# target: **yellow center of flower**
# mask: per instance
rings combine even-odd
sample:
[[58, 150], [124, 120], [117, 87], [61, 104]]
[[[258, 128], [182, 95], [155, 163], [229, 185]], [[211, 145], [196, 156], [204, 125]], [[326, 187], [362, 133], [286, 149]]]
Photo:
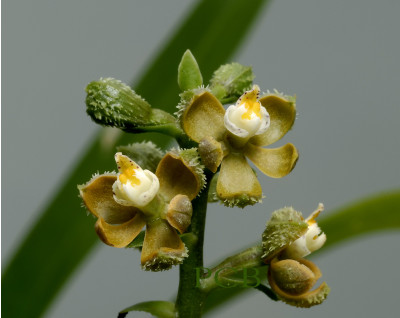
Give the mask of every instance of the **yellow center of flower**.
[[140, 178], [139, 180], [136, 176], [136, 170], [132, 168], [129, 168], [120, 173], [119, 178], [120, 182], [124, 184], [125, 184], [129, 181], [133, 187], [135, 185], [140, 185]]
[[117, 163], [118, 165], [118, 169], [120, 173], [119, 176], [119, 180], [122, 184], [126, 184], [129, 180], [132, 186], [138, 185], [142, 184], [139, 178], [137, 178], [136, 173], [140, 168], [140, 167], [127, 157], [122, 155], [118, 154], [116, 158]]
[[262, 116], [260, 111], [261, 107], [261, 105], [258, 99], [260, 91], [259, 87], [256, 85], [254, 85], [252, 90], [245, 92], [241, 97], [238, 103], [240, 105], [244, 104], [246, 111], [241, 117], [242, 119], [246, 119], [248, 120], [252, 119], [252, 115], [254, 114], [258, 117], [261, 118]]

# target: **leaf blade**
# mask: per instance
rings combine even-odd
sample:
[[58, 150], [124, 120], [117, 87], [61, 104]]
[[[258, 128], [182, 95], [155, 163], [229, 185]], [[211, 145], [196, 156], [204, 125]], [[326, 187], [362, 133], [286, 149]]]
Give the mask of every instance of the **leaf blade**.
[[149, 313], [153, 315], [158, 318], [175, 318], [175, 304], [171, 302], [165, 301], [147, 301], [149, 302], [144, 302], [136, 304], [125, 309], [120, 312], [119, 317], [125, 317], [128, 312], [135, 311], [141, 311]]

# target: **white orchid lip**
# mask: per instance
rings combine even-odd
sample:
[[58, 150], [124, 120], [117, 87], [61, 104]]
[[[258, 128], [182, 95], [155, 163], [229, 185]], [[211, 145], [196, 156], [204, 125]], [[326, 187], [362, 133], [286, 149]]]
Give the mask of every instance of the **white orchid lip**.
[[238, 100], [235, 105], [229, 106], [225, 113], [224, 120], [225, 127], [233, 134], [242, 138], [251, 138], [252, 136], [264, 133], [270, 127], [270, 117], [266, 109], [260, 104], [259, 97], [260, 90], [258, 86], [254, 84], [252, 90], [246, 91]]
[[117, 178], [117, 180], [113, 185], [114, 200], [118, 203], [125, 206], [134, 206], [139, 208], [144, 207], [152, 201], [157, 194], [160, 186], [157, 176], [148, 170], [144, 170], [128, 157], [119, 152], [114, 156], [117, 163], [119, 172]]
[[322, 232], [315, 220], [318, 215], [323, 211], [324, 207], [321, 202], [318, 207], [305, 221], [307, 222], [308, 226], [307, 232], [305, 234], [295, 241], [285, 249], [285, 256], [293, 259], [297, 259], [302, 258], [308, 255], [322, 247], [326, 241], [326, 234]]

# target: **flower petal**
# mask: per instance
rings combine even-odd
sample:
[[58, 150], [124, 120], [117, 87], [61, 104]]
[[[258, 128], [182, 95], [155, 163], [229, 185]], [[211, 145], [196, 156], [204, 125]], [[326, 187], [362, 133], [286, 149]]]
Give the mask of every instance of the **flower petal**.
[[243, 207], [250, 204], [254, 204], [260, 200], [262, 196], [262, 190], [259, 182], [255, 174], [242, 154], [232, 153], [223, 159], [217, 183], [217, 194], [219, 198], [223, 200], [225, 204], [231, 206], [236, 205], [240, 207]]
[[281, 96], [276, 94], [271, 94], [260, 98], [261, 104], [265, 107], [270, 116], [270, 125], [268, 129], [263, 134], [257, 135], [251, 138], [250, 141], [252, 144], [260, 146], [266, 146], [272, 144], [280, 139], [290, 130], [294, 123], [296, 116], [296, 109], [295, 105], [294, 98]]
[[187, 249], [175, 230], [166, 220], [160, 219], [156, 219], [156, 220], [148, 222], [146, 228], [146, 232], [141, 255], [141, 261], [142, 267], [146, 270], [157, 271], [169, 269], [172, 265], [176, 265], [182, 263], [184, 257], [187, 257]]
[[185, 232], [191, 223], [192, 211], [193, 213], [192, 205], [190, 199], [185, 195], [179, 194], [173, 198], [169, 204], [167, 213], [166, 217], [170, 225], [171, 225], [181, 233]]
[[219, 141], [226, 130], [224, 124], [224, 117], [225, 111], [222, 105], [215, 96], [208, 92], [205, 92], [200, 95], [195, 97], [189, 106], [185, 110], [182, 117], [182, 127], [186, 134], [193, 140], [197, 142], [207, 136], [211, 136]]
[[183, 158], [173, 152], [169, 152], [163, 157], [158, 166], [156, 172], [156, 176], [158, 177], [160, 185], [160, 192], [168, 203], [174, 197], [179, 194], [182, 194], [188, 196], [190, 200], [194, 199], [199, 192], [202, 186], [202, 181], [194, 168], [188, 165]]
[[95, 224], [95, 228], [96, 232], [100, 238], [105, 244], [119, 248], [125, 247], [135, 239], [142, 229], [145, 226], [146, 222], [142, 214], [139, 211], [136, 216], [127, 222], [119, 225], [112, 225], [107, 223], [104, 219], [100, 217]]
[[103, 219], [110, 224], [121, 224], [126, 222], [134, 217], [138, 211], [138, 208], [123, 206], [119, 204], [114, 200], [113, 195], [112, 187], [117, 178], [116, 174], [104, 174], [95, 176], [87, 183], [78, 187], [80, 191], [80, 195], [87, 209], [95, 216]]
[[224, 156], [227, 155], [228, 150], [224, 142], [220, 142], [216, 141], [213, 137], [207, 136], [200, 141], [198, 149], [201, 159], [202, 163], [211, 171], [215, 173], [221, 163]]
[[283, 177], [292, 171], [296, 163], [298, 158], [298, 154], [297, 150], [293, 144], [289, 143], [279, 148], [271, 149], [265, 149], [251, 144], [247, 144], [245, 150], [245, 156], [249, 158], [263, 173], [273, 178], [279, 178]]

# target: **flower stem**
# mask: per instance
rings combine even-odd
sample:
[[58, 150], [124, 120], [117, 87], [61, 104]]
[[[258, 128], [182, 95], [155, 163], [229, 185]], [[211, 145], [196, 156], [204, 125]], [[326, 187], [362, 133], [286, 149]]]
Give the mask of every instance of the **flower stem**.
[[176, 303], [176, 309], [178, 317], [191, 318], [201, 317], [202, 308], [204, 303], [205, 295], [201, 289], [196, 286], [196, 267], [203, 267], [203, 250], [204, 234], [207, 206], [209, 184], [212, 176], [211, 173], [206, 174], [207, 180], [206, 187], [196, 199], [192, 201], [193, 207], [193, 214], [191, 226], [191, 232], [196, 239], [185, 242], [190, 254], [180, 266], [180, 279], [178, 293]]

